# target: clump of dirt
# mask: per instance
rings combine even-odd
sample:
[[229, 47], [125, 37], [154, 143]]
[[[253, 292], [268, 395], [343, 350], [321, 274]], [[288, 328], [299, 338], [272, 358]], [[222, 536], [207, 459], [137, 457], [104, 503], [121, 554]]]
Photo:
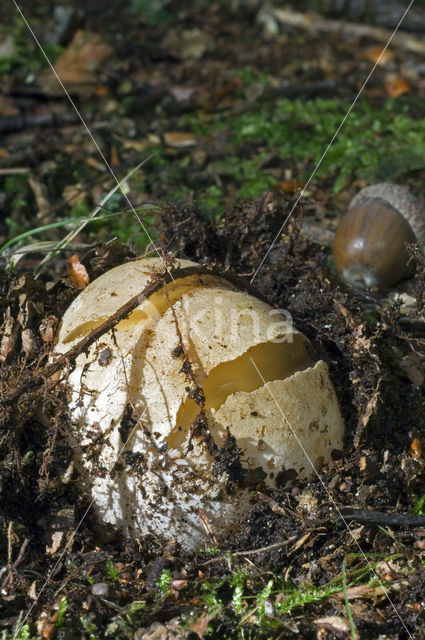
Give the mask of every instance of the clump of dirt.
[[[415, 287], [419, 307], [406, 315], [400, 302], [351, 290], [338, 282], [329, 263], [329, 251], [306, 238], [296, 217], [282, 231], [281, 226], [293, 202], [272, 191], [253, 201], [241, 202], [215, 225], [190, 207], [169, 207], [158, 215], [164, 255], [172, 250], [179, 257], [210, 263], [249, 282], [276, 307], [290, 312], [296, 326], [308, 336], [319, 356], [328, 362], [347, 426], [346, 446], [320, 473], [320, 478], [302, 482], [291, 474], [281, 478], [279, 490], [263, 492], [259, 478], [256, 502], [233, 539], [219, 541], [221, 550], [230, 550], [237, 562], [246, 558], [265, 575], [280, 576], [293, 583], [323, 584], [333, 579], [349, 553], [393, 554], [404, 543], [423, 545], [422, 533], [406, 526], [397, 532], [397, 541], [374, 524], [361, 524], [350, 534], [342, 517], [344, 507], [379, 510], [385, 528], [385, 512], [409, 512], [425, 493], [425, 465], [420, 446], [425, 434], [423, 378], [423, 321], [424, 263], [419, 264]], [[68, 427], [66, 385], [45, 377], [45, 368], [54, 332], [64, 310], [77, 293], [64, 276], [53, 285], [37, 283], [32, 275], [0, 272], [2, 328], [0, 382], [0, 499], [2, 503], [2, 551], [6, 556], [6, 572], [1, 575], [2, 610], [6, 627], [15, 624], [19, 611], [27, 609], [39, 591], [32, 618], [43, 637], [53, 637], [57, 631], [58, 597], [67, 597], [67, 622], [81, 630], [81, 615], [116, 637], [126, 637], [121, 617], [125, 614], [128, 628], [139, 638], [150, 638], [149, 624], [160, 623], [168, 634], [177, 616], [195, 620], [191, 637], [222, 637], [236, 630], [230, 609], [206, 620], [198, 585], [214, 581], [220, 584], [214, 598], [227, 602], [233, 572], [224, 555], [187, 555], [174, 543], [155, 539], [125, 540], [117, 531], [100, 540], [86, 496], [82, 496], [73, 473], [72, 456], [65, 434]], [[425, 587], [425, 572], [418, 556], [400, 556], [398, 565], [387, 570], [393, 581], [410, 561], [416, 568], [397, 587], [398, 616], [388, 600], [377, 593], [353, 605], [358, 632], [367, 637], [405, 638], [405, 625], [414, 630], [416, 606]], [[132, 247], [115, 242], [79, 256], [91, 278], [135, 256]], [[315, 601], [297, 637], [316, 637], [314, 618], [345, 613], [343, 599]], [[218, 453], [217, 465], [228, 470], [230, 485], [241, 481], [236, 444], [229, 432], [228, 447]], [[276, 615], [277, 601], [270, 608], [277, 621], [287, 624], [290, 618]], [[39, 378], [36, 385], [24, 386], [31, 375]], [[164, 587], [158, 587], [165, 574], [170, 577]], [[274, 243], [261, 269], [256, 269]], [[39, 592], [48, 575], [47, 587]]]

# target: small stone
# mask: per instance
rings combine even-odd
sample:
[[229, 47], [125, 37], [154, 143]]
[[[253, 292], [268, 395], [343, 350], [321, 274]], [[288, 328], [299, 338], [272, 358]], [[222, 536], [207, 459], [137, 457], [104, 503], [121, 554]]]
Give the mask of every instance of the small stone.
[[99, 582], [92, 585], [92, 594], [96, 596], [103, 597], [108, 597], [109, 593], [109, 587], [108, 583], [103, 582]]

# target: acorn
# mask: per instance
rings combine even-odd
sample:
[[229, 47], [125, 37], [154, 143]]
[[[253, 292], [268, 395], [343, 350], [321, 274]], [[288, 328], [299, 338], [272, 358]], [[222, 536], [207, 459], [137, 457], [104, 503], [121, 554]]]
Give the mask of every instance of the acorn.
[[338, 225], [333, 242], [333, 257], [338, 273], [349, 284], [357, 288], [375, 288], [384, 289], [390, 287], [411, 273], [407, 245], [419, 241], [425, 241], [425, 216], [421, 204], [407, 189], [401, 186], [387, 183], [382, 183], [365, 187], [353, 198], [347, 211]]
[[[185, 549], [193, 549], [209, 539], [204, 526], [217, 536], [231, 535], [254, 501], [257, 487], [278, 487], [290, 470], [303, 479], [313, 474], [312, 466], [329, 462], [332, 450], [343, 448], [344, 424], [326, 363], [314, 357], [311, 343], [293, 327], [289, 317], [253, 295], [248, 294], [227, 278], [209, 273], [192, 262], [180, 260], [176, 265], [190, 275], [175, 270], [173, 281], [161, 285], [133, 311], [77, 358], [74, 370], [67, 373], [72, 424], [69, 437], [83, 490], [92, 498], [100, 523], [120, 529], [129, 537], [150, 534], [178, 540]], [[84, 288], [64, 314], [56, 339], [55, 352], [62, 355], [109, 317], [163, 271], [163, 261], [155, 258], [131, 261], [110, 270]]]

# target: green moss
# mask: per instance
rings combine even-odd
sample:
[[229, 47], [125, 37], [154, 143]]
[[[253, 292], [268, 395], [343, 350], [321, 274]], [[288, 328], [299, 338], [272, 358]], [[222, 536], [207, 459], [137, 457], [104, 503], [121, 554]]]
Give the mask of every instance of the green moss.
[[[29, 31], [17, 10], [16, 9], [12, 24], [0, 24], [0, 40], [9, 35], [13, 37], [13, 52], [7, 56], [0, 56], [0, 74], [15, 72], [20, 73], [28, 78], [37, 74], [48, 66], [48, 62], [40, 49], [32, 37]], [[44, 44], [43, 49], [49, 60], [53, 62], [57, 59], [63, 50], [63, 46]], [[40, 17], [32, 16], [31, 25], [34, 31], [38, 32], [40, 27], [41, 15]]]

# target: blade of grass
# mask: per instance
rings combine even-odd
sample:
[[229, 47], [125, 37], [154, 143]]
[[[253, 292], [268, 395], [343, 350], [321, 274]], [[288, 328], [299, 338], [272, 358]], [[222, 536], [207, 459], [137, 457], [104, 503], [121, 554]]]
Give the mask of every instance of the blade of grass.
[[73, 230], [69, 232], [65, 238], [61, 240], [51, 252], [40, 262], [35, 271], [35, 277], [38, 277], [44, 265], [54, 257], [58, 252], [62, 248], [74, 239], [85, 227], [89, 221], [93, 219], [102, 208], [111, 196], [119, 189], [121, 189], [123, 184], [142, 166], [149, 161], [152, 156], [148, 156], [135, 167], [106, 194], [84, 222], [80, 222]]
[[[90, 218], [70, 218], [68, 219], [49, 224], [26, 231], [14, 237], [0, 247], [0, 256], [5, 252], [5, 250], [24, 239], [51, 229], [66, 226], [70, 224], [85, 222], [87, 224], [93, 220]], [[115, 213], [107, 214], [97, 217], [96, 220], [105, 220], [122, 214], [122, 212], [117, 212]], [[56, 250], [56, 244], [52, 251]]]
[[351, 634], [351, 640], [357, 640], [357, 636], [356, 629], [351, 611], [351, 607], [349, 603], [347, 592], [347, 583], [346, 566], [346, 562], [347, 556], [343, 558], [342, 569], [342, 580], [344, 596], [344, 599], [346, 607], [347, 615], [349, 622]]

